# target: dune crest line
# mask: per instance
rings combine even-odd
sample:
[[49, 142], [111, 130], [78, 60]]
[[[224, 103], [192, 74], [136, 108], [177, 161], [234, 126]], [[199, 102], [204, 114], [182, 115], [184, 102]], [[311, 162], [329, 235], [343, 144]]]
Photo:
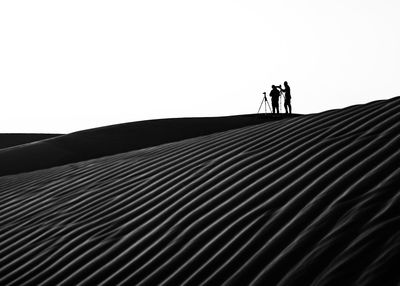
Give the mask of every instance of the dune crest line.
[[397, 285], [400, 281], [398, 269], [400, 252], [400, 97], [391, 99], [310, 115], [259, 122], [252, 119], [230, 124], [225, 117], [221, 124], [237, 128], [195, 137], [182, 135], [183, 140], [173, 142], [158, 140], [163, 144], [130, 151], [124, 146], [109, 155], [39, 170], [0, 177], [0, 285], [352, 285]]

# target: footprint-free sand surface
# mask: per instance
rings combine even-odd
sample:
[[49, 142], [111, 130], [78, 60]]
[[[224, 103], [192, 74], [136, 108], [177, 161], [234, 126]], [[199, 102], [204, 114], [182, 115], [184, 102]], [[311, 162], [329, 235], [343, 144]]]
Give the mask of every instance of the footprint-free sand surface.
[[[192, 118], [177, 118], [150, 120], [119, 124], [80, 131], [68, 134], [56, 136], [49, 135], [45, 139], [43, 134], [23, 134], [19, 136], [15, 134], [0, 134], [0, 148], [8, 143], [11, 147], [0, 150], [0, 175], [14, 174], [57, 166], [120, 153], [159, 145], [232, 129], [261, 123], [267, 121], [279, 120], [287, 116], [283, 115], [277, 116], [256, 114], [242, 115], [218, 117]], [[27, 141], [32, 140], [27, 144], [20, 145], [23, 140]], [[46, 140], [37, 140], [41, 137]], [[294, 117], [298, 115], [290, 115]]]
[[[29, 172], [0, 176], [0, 285], [313, 285], [399, 285], [400, 274], [400, 98], [385, 100], [316, 114], [270, 120], [196, 137], [160, 144], [126, 152], [114, 152], [110, 155]], [[40, 160], [40, 156], [28, 156], [29, 160]]]
[[19, 145], [26, 144], [34, 142], [48, 139], [56, 137], [62, 135], [60, 134], [44, 134], [36, 133], [38, 134], [32, 133], [0, 133], [0, 149], [13, 147]]

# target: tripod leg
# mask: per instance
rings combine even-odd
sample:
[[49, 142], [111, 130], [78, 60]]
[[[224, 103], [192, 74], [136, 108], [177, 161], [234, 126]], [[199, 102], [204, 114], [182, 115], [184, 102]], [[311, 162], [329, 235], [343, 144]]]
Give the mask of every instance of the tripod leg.
[[268, 100], [267, 99], [265, 100], [268, 105], [268, 107], [271, 113], [272, 113], [272, 110]]
[[265, 112], [265, 116], [267, 114], [266, 101], [264, 101]]
[[261, 108], [262, 108], [262, 105], [264, 101], [264, 97], [261, 103], [257, 113], [259, 113]]

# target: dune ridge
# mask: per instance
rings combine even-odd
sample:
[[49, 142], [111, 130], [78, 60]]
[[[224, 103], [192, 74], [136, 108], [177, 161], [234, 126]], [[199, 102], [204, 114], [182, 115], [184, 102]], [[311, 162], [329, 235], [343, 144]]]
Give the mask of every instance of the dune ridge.
[[30, 133], [0, 133], [0, 149], [14, 147], [20, 145], [44, 140], [58, 136], [62, 135], [60, 134], [52, 134]]
[[[0, 150], [0, 176], [38, 170], [101, 157], [145, 148], [186, 139], [256, 124], [268, 121], [297, 116], [296, 114], [275, 116], [259, 114], [250, 114], [246, 115], [239, 115], [218, 117], [176, 118], [148, 120], [114, 125], [79, 131], [58, 136], [53, 138], [42, 136], [43, 140], [19, 146], [13, 146]], [[9, 135], [3, 136], [4, 144], [29, 139], [27, 135], [22, 138]]]
[[137, 150], [27, 173], [0, 177], [0, 226], [0, 285], [286, 285], [397, 285], [400, 281], [397, 265], [400, 261], [400, 97], [311, 115], [263, 123]]

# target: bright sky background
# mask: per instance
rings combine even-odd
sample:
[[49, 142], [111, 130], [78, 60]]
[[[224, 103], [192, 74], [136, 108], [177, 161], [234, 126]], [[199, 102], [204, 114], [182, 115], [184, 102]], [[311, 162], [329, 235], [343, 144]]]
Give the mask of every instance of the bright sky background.
[[311, 1], [223, 0], [182, 1], [172, 0], [121, 1], [55, 0], [1, 0], [0, 5], [0, 132], [46, 132], [65, 133], [100, 126], [155, 118], [230, 115], [256, 112], [262, 99], [262, 92], [269, 92], [271, 84], [281, 84], [287, 79], [292, 89], [292, 104], [294, 113], [313, 113], [400, 95], [400, 0], [315, 0]]

